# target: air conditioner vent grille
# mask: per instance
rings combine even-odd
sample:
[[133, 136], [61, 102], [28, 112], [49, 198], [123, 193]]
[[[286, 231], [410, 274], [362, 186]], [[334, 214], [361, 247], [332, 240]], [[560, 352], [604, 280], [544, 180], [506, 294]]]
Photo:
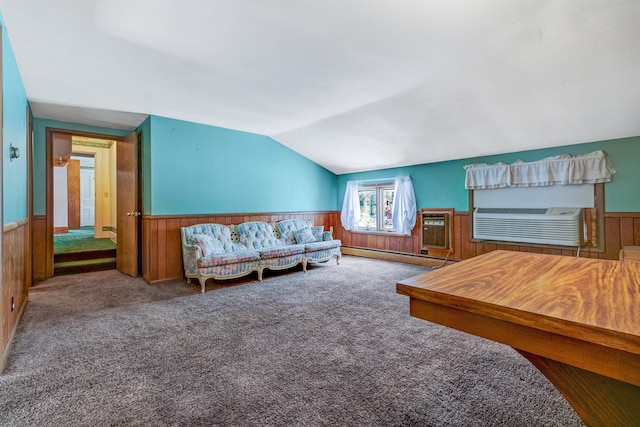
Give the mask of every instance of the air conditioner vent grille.
[[474, 212], [474, 238], [486, 240], [531, 243], [560, 245], [565, 246], [580, 246], [582, 242], [582, 210], [577, 208], [514, 209], [492, 208], [476, 208]]
[[476, 212], [485, 214], [483, 213], [491, 214], [489, 213], [504, 214], [526, 214], [543, 215], [547, 213], [548, 209], [546, 208], [477, 208]]

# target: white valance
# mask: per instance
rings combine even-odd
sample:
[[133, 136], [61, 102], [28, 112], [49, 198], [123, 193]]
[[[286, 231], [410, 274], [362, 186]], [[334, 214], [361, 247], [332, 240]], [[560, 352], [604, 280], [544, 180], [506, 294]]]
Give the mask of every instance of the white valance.
[[470, 190], [512, 187], [530, 187], [572, 184], [592, 184], [612, 181], [610, 176], [616, 172], [603, 151], [599, 150], [586, 154], [577, 156], [561, 155], [547, 158], [533, 162], [518, 161], [512, 164], [499, 163], [495, 164], [473, 164], [464, 166], [466, 173], [465, 188]]

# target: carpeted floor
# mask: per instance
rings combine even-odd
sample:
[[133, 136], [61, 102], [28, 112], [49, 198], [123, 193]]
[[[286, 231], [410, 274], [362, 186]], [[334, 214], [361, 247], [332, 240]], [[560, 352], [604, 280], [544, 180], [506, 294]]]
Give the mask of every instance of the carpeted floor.
[[263, 283], [251, 279], [234, 281], [237, 285], [214, 290], [211, 284], [202, 296], [198, 286], [177, 282], [149, 285], [112, 271], [56, 277], [34, 287], [0, 382], [0, 426], [582, 426], [576, 414], [550, 383], [511, 348], [408, 316], [408, 298], [395, 293], [395, 281], [422, 273], [423, 267], [345, 256], [339, 266], [331, 263], [283, 274], [266, 273]]

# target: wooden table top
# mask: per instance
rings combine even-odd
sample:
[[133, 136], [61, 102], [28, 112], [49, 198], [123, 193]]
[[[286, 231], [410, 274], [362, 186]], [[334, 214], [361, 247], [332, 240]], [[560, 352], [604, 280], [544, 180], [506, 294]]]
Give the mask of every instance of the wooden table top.
[[625, 262], [506, 251], [497, 250], [471, 259], [398, 282], [396, 292], [418, 299], [518, 324], [640, 355], [640, 263], [631, 261]]

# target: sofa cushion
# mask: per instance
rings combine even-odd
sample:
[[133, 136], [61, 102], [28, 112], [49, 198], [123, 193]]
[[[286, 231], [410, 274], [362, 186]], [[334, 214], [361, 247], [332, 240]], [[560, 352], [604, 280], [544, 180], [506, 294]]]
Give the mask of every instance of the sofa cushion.
[[280, 233], [281, 238], [284, 242], [284, 244], [288, 245], [297, 243], [295, 239], [294, 232], [298, 230], [310, 227], [310, 223], [308, 221], [300, 219], [289, 219], [287, 220], [283, 220], [277, 223], [277, 227]]
[[314, 242], [317, 240], [314, 236], [311, 229], [307, 227], [308, 228], [304, 228], [297, 230], [293, 232], [295, 240], [297, 244], [304, 244]]
[[316, 241], [322, 241], [323, 239], [324, 230], [324, 226], [312, 226], [311, 229]]
[[282, 242], [275, 238], [272, 226], [265, 222], [255, 221], [253, 222], [247, 222], [237, 225], [236, 228], [239, 238], [240, 243], [244, 245], [247, 249], [254, 250], [264, 249], [282, 246]]
[[194, 240], [194, 235], [207, 235], [220, 242], [223, 246], [226, 252], [231, 252], [233, 243], [232, 241], [229, 227], [225, 225], [212, 223], [204, 223], [181, 228], [187, 245], [188, 244], [194, 245], [198, 243]]
[[233, 252], [242, 251], [248, 251], [249, 249], [241, 243], [233, 243], [231, 247], [231, 251]]
[[208, 257], [212, 256], [216, 254], [224, 253], [224, 246], [220, 241], [216, 240], [211, 236], [206, 234], [194, 234], [192, 237], [196, 244], [200, 249], [203, 257]]
[[277, 247], [258, 250], [259, 254], [262, 259], [269, 259], [273, 258], [284, 257], [292, 255], [301, 254], [305, 252], [305, 245], [287, 245], [285, 246]]
[[331, 240], [329, 241], [325, 241], [315, 242], [309, 243], [304, 245], [306, 252], [310, 252], [323, 250], [337, 248], [341, 246], [341, 240]]
[[230, 264], [259, 260], [260, 256], [257, 252], [249, 251], [237, 251], [235, 252], [219, 254], [204, 258], [199, 258], [196, 265], [200, 268], [205, 268]]

